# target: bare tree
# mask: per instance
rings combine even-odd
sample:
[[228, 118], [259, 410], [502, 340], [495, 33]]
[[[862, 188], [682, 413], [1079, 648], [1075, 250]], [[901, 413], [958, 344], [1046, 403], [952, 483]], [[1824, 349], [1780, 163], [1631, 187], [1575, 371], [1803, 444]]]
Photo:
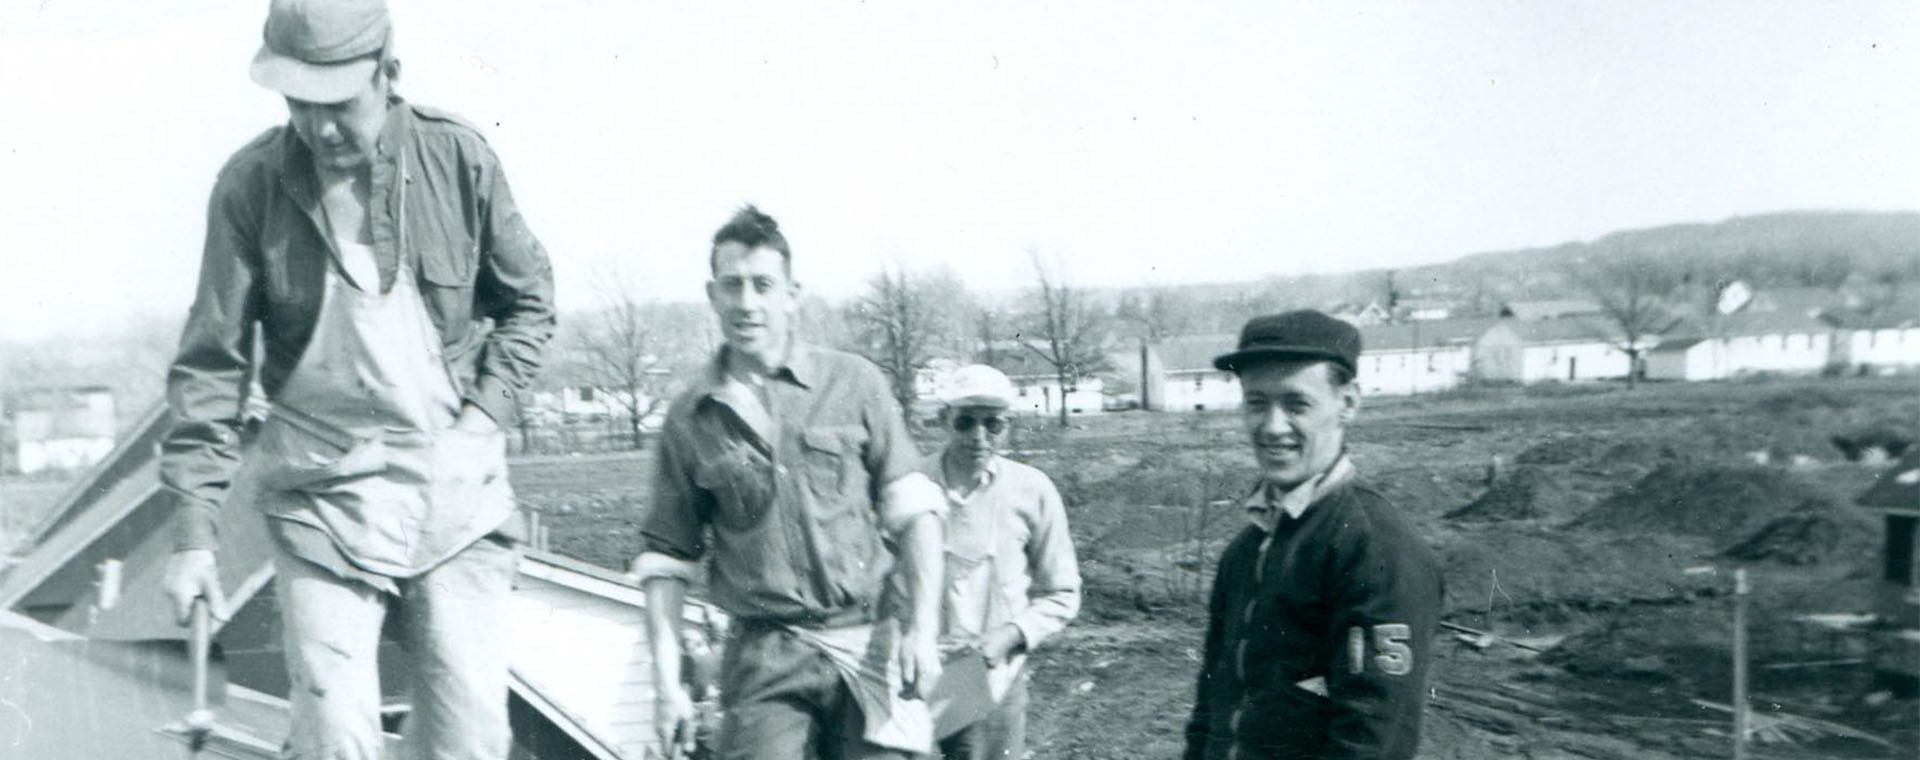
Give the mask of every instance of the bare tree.
[[1068, 391], [1081, 379], [1106, 368], [1107, 361], [1104, 352], [1109, 316], [1096, 305], [1085, 291], [1074, 287], [1054, 268], [1050, 268], [1035, 251], [1031, 256], [1037, 280], [1034, 309], [1028, 316], [1032, 338], [1020, 342], [1054, 370], [1060, 394], [1059, 425], [1064, 428], [1068, 425], [1069, 413], [1066, 398]]
[[1166, 289], [1154, 289], [1147, 292], [1132, 291], [1122, 294], [1114, 316], [1128, 326], [1131, 335], [1148, 344], [1156, 344], [1165, 338], [1186, 332], [1190, 328], [1192, 320], [1189, 299]]
[[793, 317], [794, 337], [814, 345], [826, 346], [859, 353], [860, 339], [854, 325], [850, 323], [848, 309], [843, 309], [821, 295], [809, 292], [802, 296], [797, 313]]
[[1007, 315], [995, 307], [982, 305], [971, 314], [973, 360], [980, 363], [999, 366], [1007, 354], [1004, 347], [1014, 331]]
[[1584, 259], [1574, 264], [1570, 276], [1601, 308], [1629, 361], [1628, 383], [1630, 388], [1635, 385], [1642, 370], [1642, 357], [1645, 339], [1672, 330], [1681, 320], [1674, 315], [1673, 300], [1683, 284], [1684, 275], [1679, 270], [1651, 257], [1617, 254]]
[[951, 320], [947, 309], [941, 308], [941, 301], [952, 296], [944, 292], [957, 286], [957, 280], [910, 274], [894, 264], [885, 266], [868, 282], [868, 289], [851, 304], [849, 316], [856, 334], [858, 352], [875, 362], [889, 378], [893, 393], [903, 412], [911, 419], [918, 375], [936, 355], [936, 349], [946, 342]]
[[1840, 287], [1854, 271], [1854, 262], [1850, 250], [1838, 247], [1824, 247], [1806, 251], [1790, 260], [1789, 266], [1792, 279], [1795, 284], [1805, 287], [1832, 289]]
[[697, 335], [696, 327], [680, 310], [640, 298], [624, 277], [610, 276], [601, 277], [601, 291], [607, 304], [575, 338], [579, 366], [591, 386], [611, 397], [625, 415], [632, 447], [641, 448], [643, 421], [670, 402], [670, 385], [677, 369], [683, 367], [693, 348], [690, 341]]

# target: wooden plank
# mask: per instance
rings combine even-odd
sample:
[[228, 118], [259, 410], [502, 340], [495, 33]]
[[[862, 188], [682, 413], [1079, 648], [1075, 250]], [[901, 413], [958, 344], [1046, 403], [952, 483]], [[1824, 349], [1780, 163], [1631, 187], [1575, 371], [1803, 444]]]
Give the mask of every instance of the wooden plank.
[[23, 562], [10, 569], [0, 581], [0, 608], [11, 609], [52, 576], [67, 568], [71, 561], [120, 524], [124, 518], [160, 494], [157, 473], [157, 462], [148, 462], [97, 501], [87, 506], [44, 542], [29, 549]]
[[27, 534], [27, 544], [38, 544], [97, 502], [97, 497], [125, 479], [136, 475], [144, 461], [158, 457], [156, 448], [171, 421], [165, 403], [155, 403], [134, 427], [134, 433], [120, 440], [105, 457], [65, 491], [53, 507]]
[[[161, 530], [143, 538], [142, 543], [126, 557], [123, 589], [117, 607], [99, 613], [85, 633], [91, 638], [121, 640], [183, 638], [186, 630], [178, 625], [162, 588], [165, 565], [173, 550], [170, 532]], [[236, 485], [217, 517], [222, 542], [219, 566], [221, 580], [229, 605], [236, 611], [263, 590], [272, 577], [274, 547], [264, 519], [256, 510], [251, 485], [244, 479]], [[91, 592], [82, 601], [91, 599]]]
[[626, 753], [610, 742], [598, 731], [594, 731], [574, 713], [552, 700], [542, 686], [515, 669], [510, 672], [510, 686], [512, 691], [594, 756], [595, 760], [639, 760], [642, 755]]

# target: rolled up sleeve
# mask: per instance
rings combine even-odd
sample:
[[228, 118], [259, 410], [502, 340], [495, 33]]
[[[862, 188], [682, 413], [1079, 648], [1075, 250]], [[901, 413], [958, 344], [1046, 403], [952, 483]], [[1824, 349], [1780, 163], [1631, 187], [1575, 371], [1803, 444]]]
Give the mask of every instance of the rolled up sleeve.
[[253, 346], [254, 326], [260, 310], [256, 247], [247, 220], [253, 218], [242, 179], [230, 170], [222, 173], [212, 193], [196, 294], [167, 381], [167, 400], [174, 421], [161, 445], [160, 479], [179, 499], [174, 525], [176, 550], [217, 548], [216, 516], [229, 491], [240, 462], [240, 435]]
[[941, 516], [945, 514], [946, 502], [940, 488], [928, 477], [918, 472], [905, 475], [884, 486], [879, 501], [879, 515], [882, 528], [889, 536], [897, 536], [917, 518], [928, 515]]
[[917, 518], [927, 514], [944, 515], [947, 502], [939, 486], [919, 471], [922, 456], [906, 428], [902, 412], [876, 367], [863, 362], [860, 389], [861, 396], [866, 399], [861, 416], [869, 434], [862, 460], [878, 490], [872, 495], [883, 529], [890, 535], [897, 535]]
[[697, 575], [699, 568], [698, 563], [654, 551], [644, 551], [634, 562], [632, 572], [636, 582], [643, 584], [647, 581], [658, 578], [668, 578], [691, 583]]
[[663, 428], [655, 469], [652, 501], [643, 520], [641, 534], [645, 553], [657, 554], [685, 562], [696, 562], [704, 555], [703, 528], [712, 511], [713, 496], [695, 483], [691, 468], [693, 461], [685, 439], [688, 430], [684, 419], [671, 414]]

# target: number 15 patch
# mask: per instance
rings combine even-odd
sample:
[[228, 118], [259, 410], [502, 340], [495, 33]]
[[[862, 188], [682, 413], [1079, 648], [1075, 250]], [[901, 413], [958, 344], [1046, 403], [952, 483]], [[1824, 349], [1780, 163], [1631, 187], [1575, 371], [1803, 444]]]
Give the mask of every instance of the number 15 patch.
[[[1412, 670], [1414, 659], [1413, 653], [1408, 643], [1411, 637], [1410, 625], [1394, 623], [1371, 626], [1372, 660], [1381, 673], [1394, 676], [1405, 675]], [[1363, 674], [1368, 657], [1368, 628], [1361, 626], [1350, 627], [1348, 634], [1349, 673], [1355, 675]]]

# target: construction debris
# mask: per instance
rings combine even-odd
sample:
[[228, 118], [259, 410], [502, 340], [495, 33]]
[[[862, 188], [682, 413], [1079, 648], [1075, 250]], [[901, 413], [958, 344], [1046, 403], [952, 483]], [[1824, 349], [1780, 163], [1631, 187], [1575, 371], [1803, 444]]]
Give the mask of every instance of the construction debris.
[[[1773, 710], [1764, 712], [1750, 711], [1749, 738], [1763, 744], [1803, 743], [1834, 737], [1864, 741], [1885, 749], [1893, 749], [1893, 744], [1879, 737], [1838, 723]], [[1699, 707], [1731, 715], [1734, 711], [1731, 705], [1692, 698], [1691, 703]]]

